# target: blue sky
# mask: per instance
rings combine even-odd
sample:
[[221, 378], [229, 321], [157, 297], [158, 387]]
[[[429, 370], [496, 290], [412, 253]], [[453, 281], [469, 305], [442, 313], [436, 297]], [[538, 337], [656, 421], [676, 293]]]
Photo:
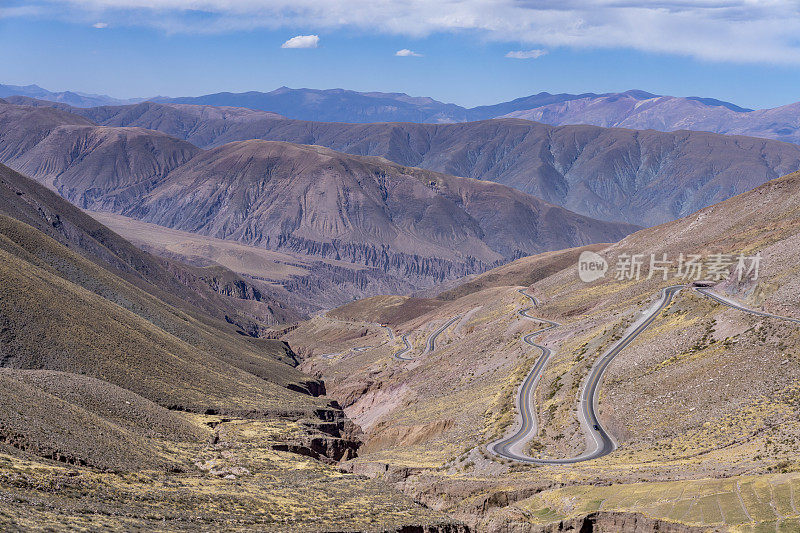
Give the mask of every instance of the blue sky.
[[[3, 51], [0, 84], [38, 84], [48, 89], [105, 93], [116, 97], [196, 95], [222, 91], [270, 90], [282, 86], [406, 92], [467, 106], [489, 104], [539, 92], [611, 92], [637, 88], [660, 94], [715, 97], [753, 108], [772, 107], [800, 100], [800, 47], [794, 35], [800, 34], [800, 17], [790, 3], [774, 0], [723, 0], [636, 2], [595, 0], [455, 2], [441, 12], [442, 2], [410, 1], [397, 8], [393, 3], [332, 2], [322, 9], [315, 3], [249, 0], [208, 3], [203, 0], [91, 0], [26, 2], [0, 0], [0, 47]], [[318, 35], [317, 48], [281, 48], [282, 43], [297, 35]], [[507, 59], [508, 52], [542, 50], [540, 58]], [[411, 50], [422, 57], [394, 55], [401, 49]], [[762, 39], [751, 27], [770, 34]]]

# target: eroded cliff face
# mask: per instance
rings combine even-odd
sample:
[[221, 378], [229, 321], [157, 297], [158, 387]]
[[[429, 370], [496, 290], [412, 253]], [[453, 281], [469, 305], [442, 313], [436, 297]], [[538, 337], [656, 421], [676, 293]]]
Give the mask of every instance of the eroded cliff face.
[[280, 451], [286, 451], [310, 457], [331, 464], [355, 458], [359, 449], [363, 444], [362, 439], [363, 435], [360, 429], [347, 418], [335, 402], [331, 402], [331, 409], [316, 411], [313, 417], [301, 419], [300, 424], [308, 430], [293, 437], [282, 443], [274, 445], [273, 449]]
[[726, 531], [719, 528], [697, 527], [650, 518], [638, 513], [610, 512], [599, 511], [584, 516], [546, 525], [531, 524], [520, 513], [508, 512], [504, 517], [491, 520], [490, 522], [475, 529], [485, 531], [489, 533], [564, 533], [568, 532], [581, 533], [712, 533]]

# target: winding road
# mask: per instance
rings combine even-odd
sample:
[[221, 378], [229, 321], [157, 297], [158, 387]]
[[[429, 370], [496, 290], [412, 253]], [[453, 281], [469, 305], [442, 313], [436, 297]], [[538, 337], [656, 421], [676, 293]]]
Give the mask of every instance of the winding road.
[[527, 313], [538, 304], [538, 299], [521, 289], [517, 291], [531, 300], [532, 306], [518, 311], [519, 315], [527, 319], [547, 324], [547, 327], [525, 335], [522, 340], [527, 344], [538, 348], [542, 352], [531, 371], [529, 372], [520, 388], [517, 398], [517, 406], [521, 413], [522, 425], [514, 434], [507, 438], [490, 445], [490, 451], [504, 457], [515, 459], [522, 456], [514, 450], [525, 443], [531, 438], [537, 434], [538, 430], [537, 418], [535, 413], [533, 393], [551, 354], [550, 348], [537, 344], [532, 340], [540, 334], [559, 326], [560, 324], [547, 320], [531, 316]]
[[[369, 345], [367, 346], [363, 346], [350, 348], [341, 352], [327, 353], [320, 356], [321, 358], [330, 360], [339, 355], [350, 352], [355, 352], [360, 353], [377, 346], [373, 345]], [[389, 326], [381, 324], [373, 323], [386, 330], [389, 340], [393, 340], [395, 337], [393, 330]]]
[[[597, 416], [597, 410], [599, 387], [603, 374], [613, 359], [654, 321], [661, 311], [669, 305], [673, 297], [685, 285], [675, 285], [663, 289], [657, 306], [651, 308], [635, 325], [632, 330], [620, 339], [594, 364], [582, 388], [579, 405], [579, 418], [584, 431], [593, 443], [595, 448], [589, 447], [582, 455], [564, 459], [538, 459], [526, 455], [523, 450], [524, 445], [537, 434], [536, 419], [533, 409], [533, 392], [550, 355], [550, 350], [531, 341], [531, 337], [556, 327], [556, 323], [531, 317], [526, 313], [530, 308], [523, 310], [520, 314], [528, 318], [548, 323], [549, 327], [528, 335], [523, 339], [526, 343], [540, 348], [543, 352], [531, 371], [525, 378], [517, 396], [517, 404], [523, 422], [514, 434], [490, 444], [487, 449], [496, 455], [519, 462], [542, 464], [571, 464], [598, 458], [608, 454], [616, 449], [617, 444], [603, 427]], [[536, 306], [537, 300], [521, 290]]]
[[[463, 315], [457, 315], [429, 335], [423, 355], [435, 351], [436, 338], [455, 322], [460, 319]], [[414, 358], [405, 356], [414, 348], [408, 340], [407, 334], [404, 334], [400, 337], [404, 344], [403, 348], [393, 354], [393, 358], [400, 361], [410, 361]], [[355, 347], [341, 352], [322, 354], [321, 358], [330, 360], [337, 356], [351, 351], [356, 352], [362, 352], [377, 346], [363, 346], [361, 347]], [[389, 340], [393, 340], [395, 337], [394, 331], [387, 325], [380, 324], [380, 327], [386, 330]]]
[[[422, 355], [435, 351], [435, 343], [438, 336], [450, 327], [454, 323], [462, 317], [462, 315], [457, 315], [430, 334], [426, 342], [426, 345]], [[393, 356], [396, 360], [405, 361], [409, 361], [413, 360], [413, 357], [408, 357], [405, 355], [413, 349], [413, 347], [409, 342], [406, 333], [400, 337], [404, 344], [403, 348], [393, 354]]]
[[800, 319], [767, 313], [762, 311], [755, 310], [744, 307], [737, 303], [715, 294], [704, 288], [695, 288], [696, 291], [726, 306], [748, 313], [766, 317], [779, 319], [796, 323], [800, 323]]
[[[535, 411], [533, 404], [533, 392], [551, 354], [550, 349], [532, 342], [535, 336], [558, 326], [557, 323], [527, 315], [530, 307], [518, 312], [523, 317], [548, 324], [548, 327], [529, 334], [522, 338], [524, 342], [541, 350], [542, 354], [521, 385], [517, 398], [517, 404], [521, 415], [522, 423], [514, 434], [490, 444], [488, 448], [491, 453], [516, 461], [540, 464], [571, 464], [598, 458], [613, 452], [618, 447], [612, 436], [604, 429], [597, 416], [599, 389], [603, 375], [614, 358], [651, 324], [671, 302], [673, 298], [686, 285], [676, 285], [663, 288], [660, 301], [645, 314], [624, 337], [618, 340], [593, 366], [582, 388], [579, 405], [579, 418], [584, 431], [591, 439], [594, 445], [578, 456], [565, 459], [539, 459], [527, 456], [521, 448], [538, 433]], [[695, 291], [721, 304], [750, 314], [800, 323], [800, 319], [773, 314], [747, 308], [733, 301], [713, 293], [706, 288], [694, 287]], [[535, 307], [539, 302], [532, 296], [520, 289], [519, 292], [530, 299]]]
[[403, 348], [393, 354], [394, 358], [401, 361], [409, 361], [413, 359], [412, 357], [406, 357], [405, 354], [411, 351], [413, 347], [409, 342], [406, 333], [401, 338], [404, 344]]
[[461, 318], [461, 315], [458, 315], [450, 319], [450, 320], [435, 331], [428, 337], [425, 348], [422, 355], [435, 351], [435, 343], [438, 336], [448, 328], [455, 322]]

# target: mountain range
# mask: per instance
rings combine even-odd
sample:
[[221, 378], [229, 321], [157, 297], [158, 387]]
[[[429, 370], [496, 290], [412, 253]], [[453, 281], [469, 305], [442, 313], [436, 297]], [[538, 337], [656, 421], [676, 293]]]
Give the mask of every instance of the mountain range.
[[[428, 97], [413, 97], [403, 93], [362, 92], [340, 89], [321, 90], [304, 88], [294, 89], [284, 86], [270, 92], [218, 93], [194, 97], [159, 97], [148, 99], [153, 102], [238, 107], [274, 112], [295, 119], [326, 122], [347, 122], [351, 123], [392, 122], [448, 123], [483, 120], [527, 112], [534, 109], [562, 105], [572, 101], [592, 101], [613, 102], [621, 98], [629, 98], [639, 102], [661, 97], [641, 90], [616, 93], [553, 94], [544, 92], [501, 103], [470, 108], [441, 102]], [[731, 103], [710, 98], [692, 97], [681, 98], [665, 97], [672, 99], [686, 111], [690, 109], [721, 108], [738, 113], [746, 113], [753, 110], [742, 108]], [[568, 122], [572, 124], [581, 124], [585, 122]]]
[[[61, 106], [79, 121], [87, 119], [104, 126], [157, 130], [206, 149], [235, 141], [255, 139], [319, 145], [354, 155], [380, 156], [401, 165], [419, 167], [448, 174], [498, 182], [592, 218], [649, 226], [678, 218], [800, 168], [800, 146], [774, 141], [693, 131], [663, 132], [589, 126], [554, 126], [518, 119], [500, 119], [454, 124], [381, 123], [369, 124], [326, 123], [283, 119], [266, 112], [179, 104], [145, 104], [80, 109]], [[33, 112], [28, 105], [13, 113]]]
[[[0, 102], [0, 530], [127, 530], [389, 531], [421, 533], [615, 531], [697, 533], [712, 531], [799, 531], [800, 476], [800, 145], [750, 136], [606, 126], [661, 120], [665, 129], [687, 117], [764, 116], [722, 101], [696, 98], [673, 99], [636, 91], [613, 95], [539, 95], [476, 111], [398, 94], [282, 89], [268, 96], [281, 110], [179, 102], [150, 102], [82, 107], [15, 94]], [[368, 117], [414, 116], [416, 122], [322, 122], [292, 118], [293, 112]], [[213, 103], [258, 104], [263, 93], [211, 95]], [[603, 271], [591, 282], [578, 275], [587, 254]], [[581, 119], [604, 121], [605, 126], [543, 123]], [[758, 267], [735, 275], [738, 258]], [[512, 437], [517, 453], [496, 445]]]
[[21, 96], [61, 103], [76, 107], [90, 107], [106, 105], [121, 105], [139, 102], [145, 100], [144, 98], [120, 99], [104, 95], [70, 91], [53, 92], [42, 88], [35, 84], [23, 86], [0, 84], [0, 98], [8, 96]]
[[637, 228], [627, 223], [603, 222], [578, 215], [507, 186], [404, 166], [380, 158], [349, 155], [321, 147], [260, 140], [232, 142], [205, 150], [161, 132], [137, 127], [97, 126], [85, 118], [59, 109], [0, 104], [0, 161], [45, 184], [82, 209], [111, 212], [172, 228], [275, 250], [359, 264], [423, 285], [467, 275], [522, 255], [594, 242], [615, 241]]
[[71, 92], [52, 93], [35, 85], [25, 86], [0, 85], [0, 98], [19, 96], [63, 103], [76, 107], [92, 107], [135, 103], [145, 101], [246, 108], [270, 112], [298, 120], [357, 123], [388, 122], [445, 123], [476, 121], [502, 117], [523, 118], [552, 125], [572, 125], [579, 124], [665, 131], [689, 130], [752, 136], [800, 144], [800, 104], [794, 103], [774, 108], [753, 110], [714, 98], [665, 96], [637, 90], [614, 93], [553, 94], [544, 92], [501, 103], [470, 108], [438, 101], [428, 97], [414, 97], [401, 93], [363, 92], [340, 89], [319, 90], [282, 87], [270, 92], [219, 93], [190, 97], [156, 97], [123, 100], [106, 96]]
[[800, 102], [770, 109], [752, 110], [713, 98], [664, 96], [638, 90], [616, 93], [552, 94], [544, 92], [506, 102], [470, 108], [440, 102], [432, 99], [395, 93], [362, 93], [344, 90], [291, 89], [283, 87], [272, 92], [224, 93], [195, 97], [151, 99], [158, 102], [243, 107], [277, 113], [289, 118], [314, 121], [359, 123], [376, 122], [404, 122], [437, 123], [467, 122], [504, 117], [523, 118], [552, 125], [590, 125], [666, 131], [690, 130], [751, 136], [800, 143]]
[[730, 104], [701, 98], [684, 98], [654, 95], [637, 91], [629, 91], [624, 93], [607, 95], [590, 95], [534, 107], [526, 110], [515, 110], [503, 116], [527, 119], [554, 125], [577, 124], [589, 124], [606, 127], [621, 127], [635, 129], [652, 129], [662, 131], [690, 130], [712, 132], [731, 135], [744, 135], [771, 139], [800, 144], [800, 102], [770, 109], [750, 110], [739, 108]]

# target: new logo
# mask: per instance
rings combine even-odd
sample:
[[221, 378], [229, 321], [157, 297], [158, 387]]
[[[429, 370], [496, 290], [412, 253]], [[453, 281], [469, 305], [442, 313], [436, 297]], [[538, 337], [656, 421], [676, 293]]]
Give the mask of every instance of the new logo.
[[578, 274], [580, 279], [584, 282], [591, 282], [603, 277], [608, 269], [608, 263], [603, 257], [596, 253], [591, 251], [585, 251], [580, 254], [578, 265]]

